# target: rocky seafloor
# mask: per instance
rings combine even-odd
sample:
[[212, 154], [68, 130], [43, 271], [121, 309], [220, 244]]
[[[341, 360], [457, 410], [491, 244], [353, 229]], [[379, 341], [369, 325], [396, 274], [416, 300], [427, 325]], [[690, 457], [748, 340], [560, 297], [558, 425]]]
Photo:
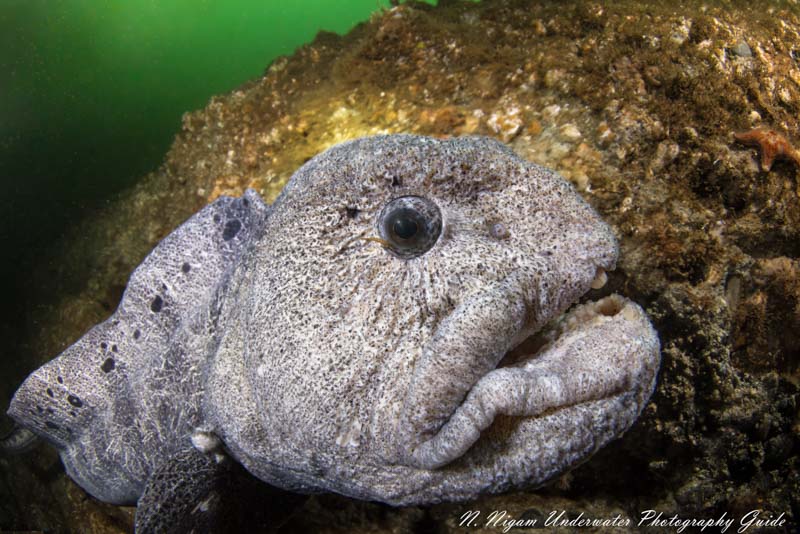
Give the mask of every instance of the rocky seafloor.
[[[800, 512], [798, 388], [800, 384], [800, 182], [797, 157], [778, 158], [767, 172], [759, 149], [736, 141], [733, 134], [757, 128], [773, 129], [789, 143], [800, 140], [800, 9], [795, 2], [623, 2], [487, 1], [479, 3], [404, 4], [379, 13], [344, 36], [323, 33], [291, 56], [275, 60], [261, 77], [228, 94], [212, 98], [205, 109], [188, 113], [163, 165], [95, 217], [78, 224], [32, 275], [35, 282], [15, 363], [3, 362], [2, 398], [7, 400], [26, 373], [55, 355], [114, 310], [129, 274], [154, 245], [194, 211], [223, 194], [238, 195], [251, 186], [271, 201], [294, 170], [313, 155], [340, 141], [368, 134], [406, 132], [440, 136], [479, 134], [498, 137], [527, 159], [557, 170], [611, 223], [621, 242], [621, 259], [607, 286], [590, 297], [618, 291], [644, 305], [661, 336], [663, 361], [655, 393], [639, 420], [623, 437], [598, 452], [591, 460], [542, 489], [480, 499], [471, 503], [400, 509], [330, 495], [277, 497], [281, 508], [251, 531], [388, 532], [459, 532], [463, 512], [505, 510], [512, 518], [545, 518], [553, 509], [571, 517], [632, 519], [631, 531], [645, 509], [683, 518], [740, 518], [757, 509], [763, 518], [784, 515], [783, 531], [796, 527]], [[53, 449], [41, 447], [27, 456], [0, 459], [0, 530], [131, 532], [134, 510], [96, 503], [66, 477]], [[471, 532], [498, 532], [503, 529], [479, 523]], [[677, 531], [664, 525], [648, 531]]]

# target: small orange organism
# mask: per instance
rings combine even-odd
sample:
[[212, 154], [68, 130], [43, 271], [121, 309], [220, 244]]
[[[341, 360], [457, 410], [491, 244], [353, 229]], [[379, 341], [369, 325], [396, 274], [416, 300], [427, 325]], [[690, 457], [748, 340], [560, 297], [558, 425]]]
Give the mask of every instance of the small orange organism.
[[775, 159], [781, 158], [792, 160], [800, 167], [800, 154], [785, 137], [774, 130], [763, 128], [757, 128], [746, 132], [739, 133], [735, 133], [734, 136], [737, 140], [743, 143], [759, 147], [761, 160], [761, 167], [764, 172], [769, 172]]

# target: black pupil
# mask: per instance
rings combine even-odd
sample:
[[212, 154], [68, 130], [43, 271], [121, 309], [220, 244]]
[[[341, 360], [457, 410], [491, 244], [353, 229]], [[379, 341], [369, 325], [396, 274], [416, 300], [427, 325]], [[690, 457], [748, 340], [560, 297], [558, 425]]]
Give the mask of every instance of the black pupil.
[[384, 205], [376, 222], [381, 241], [387, 250], [397, 257], [403, 259], [413, 259], [425, 253], [435, 245], [442, 229], [442, 218], [438, 206], [426, 198], [414, 196], [398, 197]]
[[398, 218], [394, 223], [393, 230], [396, 236], [402, 239], [410, 239], [418, 232], [418, 224], [413, 219], [406, 217]]

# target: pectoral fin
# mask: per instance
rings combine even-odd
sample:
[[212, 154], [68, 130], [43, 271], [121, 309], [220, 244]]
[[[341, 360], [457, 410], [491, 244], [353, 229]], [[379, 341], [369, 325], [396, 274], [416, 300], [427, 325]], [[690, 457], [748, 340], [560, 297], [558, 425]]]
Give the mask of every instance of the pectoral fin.
[[137, 504], [135, 527], [136, 532], [146, 534], [153, 533], [222, 532], [230, 507], [226, 502], [235, 490], [235, 480], [240, 468], [225, 455], [205, 454], [190, 446], [167, 458], [151, 475]]

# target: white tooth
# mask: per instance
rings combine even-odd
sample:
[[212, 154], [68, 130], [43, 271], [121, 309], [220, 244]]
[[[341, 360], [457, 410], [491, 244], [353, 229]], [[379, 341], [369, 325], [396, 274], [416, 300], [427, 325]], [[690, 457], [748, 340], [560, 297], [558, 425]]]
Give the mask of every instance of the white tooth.
[[606, 283], [608, 279], [607, 275], [603, 268], [598, 267], [595, 277], [591, 283], [591, 289], [599, 289], [603, 287]]

